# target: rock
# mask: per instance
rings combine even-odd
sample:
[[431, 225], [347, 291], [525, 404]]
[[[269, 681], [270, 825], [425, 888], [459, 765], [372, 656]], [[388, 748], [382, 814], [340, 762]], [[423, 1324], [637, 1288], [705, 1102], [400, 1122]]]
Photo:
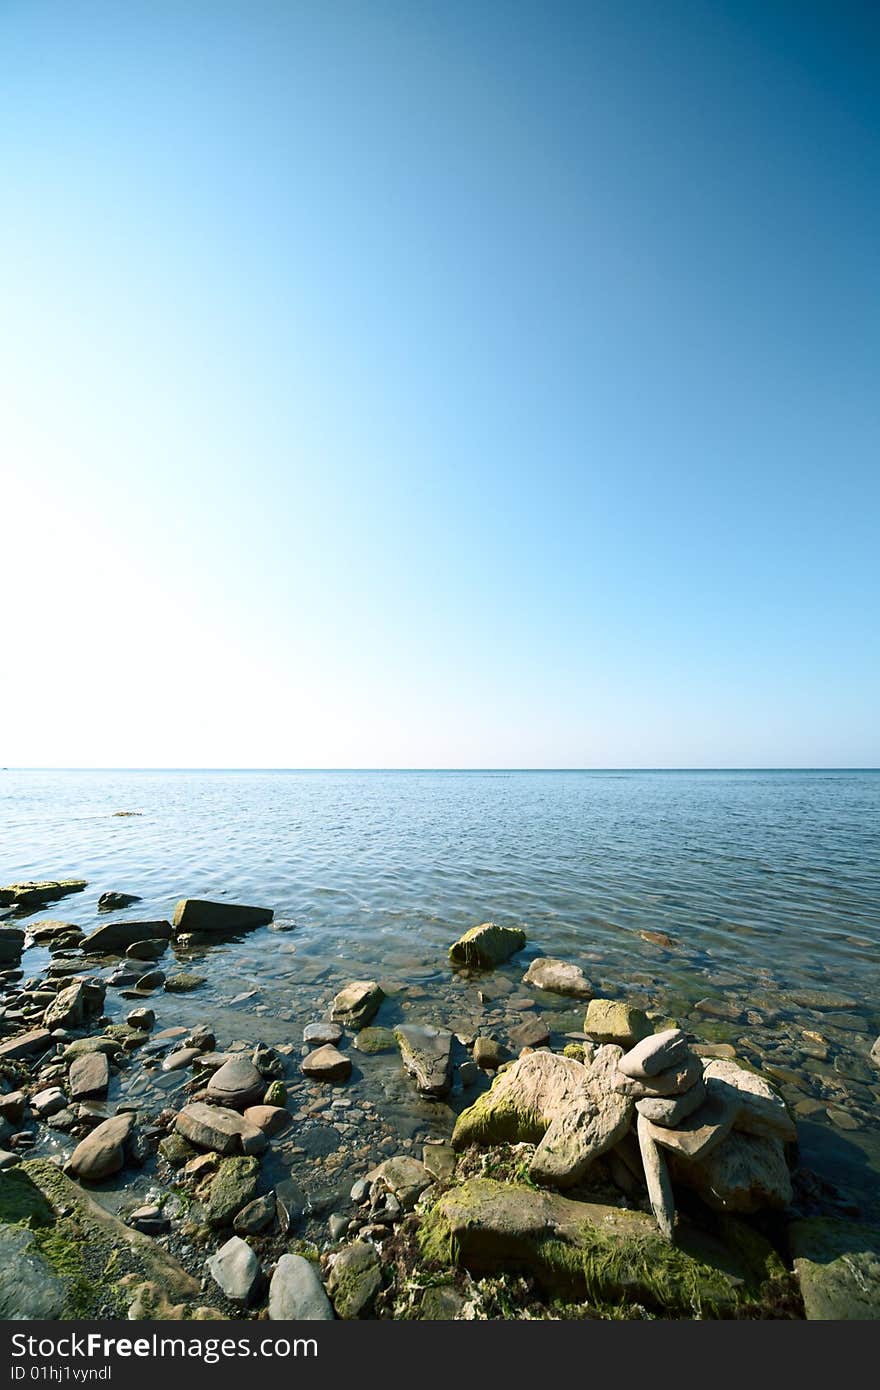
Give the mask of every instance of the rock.
[[593, 1161], [616, 1145], [630, 1129], [634, 1103], [614, 1089], [620, 1053], [618, 1047], [608, 1046], [599, 1049], [589, 1067], [581, 1067], [584, 1074], [583, 1091], [568, 1108], [563, 1108], [551, 1121], [530, 1163], [529, 1175], [537, 1184], [563, 1187], [573, 1186], [580, 1181]]
[[0, 1063], [8, 1062], [30, 1057], [36, 1054], [48, 1051], [54, 1044], [54, 1040], [50, 1031], [44, 1028], [38, 1028], [16, 1036], [0, 1044]]
[[235, 1216], [254, 1200], [259, 1179], [259, 1162], [256, 1157], [246, 1155], [225, 1158], [218, 1164], [216, 1170], [208, 1180], [205, 1213], [209, 1225], [215, 1228], [222, 1228], [231, 1224]]
[[159, 1143], [159, 1152], [173, 1169], [180, 1168], [197, 1154], [197, 1150], [177, 1132], [173, 1132]]
[[331, 1243], [335, 1243], [339, 1241], [349, 1228], [349, 1217], [341, 1213], [334, 1213], [329, 1217], [328, 1224], [328, 1233]]
[[362, 1241], [357, 1241], [342, 1249], [335, 1257], [328, 1280], [327, 1289], [338, 1317], [347, 1320], [359, 1318], [368, 1314], [382, 1285], [381, 1269], [378, 1255], [374, 1247]]
[[621, 1058], [619, 1070], [628, 1077], [648, 1081], [656, 1074], [681, 1065], [686, 1061], [689, 1050], [684, 1033], [677, 1028], [646, 1036]]
[[869, 1054], [872, 1062], [880, 1068], [880, 1037], [878, 1037], [873, 1044]]
[[17, 964], [20, 959], [24, 947], [25, 937], [25, 931], [16, 928], [2, 927], [0, 931], [0, 964]]
[[454, 1175], [456, 1164], [456, 1155], [450, 1144], [445, 1143], [439, 1144], [424, 1144], [422, 1152], [422, 1163], [432, 1177], [438, 1182], [445, 1185], [451, 1181]]
[[244, 1112], [244, 1119], [254, 1125], [271, 1137], [284, 1131], [289, 1125], [291, 1121], [291, 1115], [285, 1108], [281, 1107], [261, 1104], [248, 1107]]
[[278, 1261], [270, 1282], [268, 1313], [270, 1320], [288, 1321], [311, 1320], [332, 1320], [334, 1316], [332, 1307], [323, 1287], [316, 1267], [302, 1256], [293, 1254], [284, 1254]]
[[603, 998], [592, 999], [588, 1005], [583, 1031], [599, 1043], [615, 1043], [628, 1048], [652, 1034], [652, 1026], [643, 1011], [621, 1002]]
[[270, 1083], [263, 1096], [262, 1102], [264, 1106], [275, 1108], [282, 1108], [286, 1105], [287, 1099], [287, 1089], [283, 1082], [277, 1080]]
[[674, 940], [665, 933], [654, 930], [640, 930], [638, 934], [641, 939], [650, 944], [655, 944], [667, 949], [673, 948], [675, 944]]
[[75, 1149], [65, 1168], [65, 1172], [80, 1180], [99, 1181], [121, 1170], [125, 1161], [125, 1147], [133, 1131], [134, 1115], [127, 1112], [112, 1117], [98, 1125]]
[[[366, 1054], [371, 1055], [394, 1050], [397, 1045], [397, 1039], [394, 1031], [388, 1028], [372, 1026], [360, 1030], [354, 1037], [353, 1044], [356, 1049]], [[341, 1037], [341, 1029], [338, 1031]]]
[[135, 902], [142, 901], [138, 895], [122, 893], [110, 890], [100, 895], [97, 906], [99, 911], [110, 911], [121, 910]]
[[87, 1020], [100, 1014], [103, 1007], [106, 986], [103, 981], [77, 979], [59, 991], [55, 999], [46, 1009], [43, 1021], [46, 1028], [51, 1030], [55, 1028], [74, 1029], [81, 1027]]
[[496, 1070], [509, 1058], [509, 1054], [505, 1048], [493, 1038], [479, 1035], [474, 1042], [473, 1059], [477, 1066], [485, 1070]]
[[351, 1059], [337, 1050], [334, 1046], [327, 1044], [308, 1054], [302, 1063], [302, 1072], [310, 1078], [333, 1083], [346, 1081], [350, 1076], [352, 1071]]
[[169, 942], [163, 939], [153, 939], [134, 942], [126, 948], [125, 953], [126, 957], [133, 959], [146, 961], [159, 959], [168, 948]]
[[616, 1089], [636, 1100], [655, 1097], [661, 1098], [681, 1095], [690, 1090], [702, 1080], [704, 1065], [699, 1057], [692, 1054], [682, 1064], [656, 1074], [646, 1081], [629, 1078], [620, 1071], [615, 1083]]
[[161, 1068], [164, 1073], [188, 1069], [201, 1055], [199, 1049], [192, 1047], [182, 1047], [171, 1052], [162, 1060]]
[[263, 1285], [264, 1277], [258, 1259], [247, 1243], [234, 1234], [207, 1262], [209, 1273], [231, 1301], [247, 1305], [254, 1302]]
[[448, 1093], [451, 1083], [451, 1062], [452, 1032], [431, 1026], [401, 1025], [394, 1030], [404, 1068], [415, 1080], [420, 1094], [433, 1097], [442, 1097]]
[[788, 1228], [789, 1245], [804, 1302], [807, 1320], [880, 1320], [880, 1228], [819, 1217], [792, 1222]]
[[803, 1008], [822, 1011], [854, 1010], [859, 1008], [859, 1001], [852, 996], [823, 991], [794, 990], [788, 992], [788, 998], [794, 1003]]
[[[307, 1025], [303, 1032], [303, 1041], [308, 1044], [337, 1044], [342, 1037], [344, 1031], [340, 1025], [330, 1022], [318, 1022]], [[390, 1046], [394, 1046], [393, 1034]]]
[[65, 1093], [59, 1086], [51, 1086], [31, 1096], [30, 1102], [31, 1108], [42, 1120], [57, 1114], [66, 1108], [68, 1101]]
[[373, 981], [357, 981], [348, 985], [334, 997], [331, 1012], [333, 1021], [341, 1023], [353, 1030], [358, 1030], [368, 1024], [377, 1012], [385, 996], [379, 985]]
[[21, 1119], [25, 1109], [26, 1101], [24, 1093], [18, 1090], [0, 1096], [0, 1118], [16, 1125]]
[[419, 1308], [419, 1320], [453, 1321], [459, 1317], [466, 1305], [466, 1301], [463, 1295], [450, 1285], [442, 1285], [425, 1288]]
[[701, 1078], [691, 1089], [678, 1096], [664, 1097], [648, 1097], [636, 1101], [636, 1109], [640, 1116], [664, 1128], [675, 1128], [696, 1111], [705, 1101], [707, 1094], [704, 1082]]
[[233, 1221], [233, 1228], [239, 1235], [254, 1235], [258, 1234], [274, 1224], [276, 1216], [276, 1200], [274, 1192], [257, 1197], [239, 1210]]
[[196, 1147], [227, 1155], [238, 1153], [260, 1155], [268, 1146], [268, 1140], [263, 1131], [251, 1124], [235, 1111], [195, 1101], [183, 1109], [176, 1116], [175, 1125], [177, 1132]]
[[119, 921], [104, 924], [85, 937], [82, 943], [82, 950], [88, 954], [105, 954], [123, 951], [133, 943], [147, 940], [170, 939], [172, 930], [171, 924], [166, 921]]
[[110, 1074], [108, 1058], [105, 1053], [95, 1052], [76, 1057], [71, 1063], [68, 1078], [71, 1100], [82, 1100], [106, 1096], [109, 1084]]
[[129, 1011], [126, 1017], [126, 1022], [131, 1028], [150, 1032], [155, 1024], [156, 1018], [155, 1013], [152, 1009], [144, 1007], [139, 1007]]
[[11, 884], [0, 889], [0, 906], [12, 905], [19, 909], [33, 908], [41, 904], [75, 892], [82, 891], [87, 885], [87, 881], [80, 879], [67, 879], [61, 880], [31, 881]]
[[[750, 1214], [765, 1208], [783, 1208], [792, 1201], [791, 1181], [781, 1140], [733, 1131], [705, 1156], [696, 1161], [686, 1161], [673, 1154], [670, 1161], [673, 1180], [695, 1189], [705, 1203], [715, 1210]], [[652, 1135], [669, 1133], [652, 1127]]]
[[685, 1158], [696, 1159], [707, 1157], [727, 1136], [733, 1128], [738, 1112], [736, 1093], [722, 1081], [706, 1082], [706, 1095], [702, 1105], [673, 1128], [657, 1125], [642, 1116], [646, 1131], [655, 1142]]
[[511, 1029], [510, 1034], [512, 1040], [517, 1048], [540, 1047], [549, 1042], [550, 1036], [550, 1031], [544, 1020], [538, 1017], [532, 1017]]
[[265, 1087], [265, 1083], [260, 1073], [252, 1063], [245, 1056], [235, 1056], [214, 1071], [208, 1083], [207, 1090], [209, 1098], [221, 1105], [236, 1110], [244, 1110], [261, 1100]]
[[424, 1165], [408, 1155], [399, 1155], [387, 1159], [366, 1175], [366, 1181], [371, 1184], [379, 1182], [396, 1197], [405, 1209], [412, 1210], [421, 1192], [431, 1185], [432, 1177]]
[[214, 1030], [207, 1024], [202, 1023], [195, 1026], [187, 1033], [185, 1040], [186, 1045], [194, 1047], [203, 1052], [212, 1052], [216, 1046], [216, 1038]]
[[523, 978], [523, 982], [536, 988], [561, 995], [590, 1000], [594, 992], [580, 967], [552, 957], [543, 957], [533, 960]]
[[36, 944], [54, 949], [64, 946], [76, 946], [82, 941], [84, 934], [80, 927], [72, 923], [60, 921], [48, 920], [29, 924], [28, 930]]
[[418, 1237], [425, 1260], [444, 1265], [456, 1262], [477, 1275], [508, 1269], [531, 1274], [542, 1288], [569, 1299], [589, 1299], [591, 1304], [640, 1305], [656, 1313], [689, 1317], [707, 1316], [736, 1307], [740, 1279], [705, 1261], [721, 1252], [707, 1243], [699, 1260], [659, 1236], [652, 1218], [644, 1213], [593, 1202], [583, 1202], [516, 1184], [475, 1177], [443, 1194], [422, 1225]]
[[473, 1060], [465, 1060], [458, 1065], [458, 1074], [459, 1080], [463, 1089], [469, 1089], [476, 1085], [480, 1079], [480, 1070]]
[[264, 1081], [280, 1079], [284, 1076], [286, 1065], [284, 1057], [275, 1049], [258, 1042], [251, 1059], [253, 1065]]
[[68, 1303], [68, 1286], [65, 1280], [55, 1275], [51, 1266], [42, 1254], [36, 1240], [35, 1232], [16, 1225], [0, 1224], [0, 1319], [8, 1320], [57, 1319], [61, 1317]]
[[272, 922], [275, 912], [271, 909], [194, 899], [184, 899], [177, 903], [172, 922], [175, 932], [238, 932], [255, 928]]
[[191, 992], [205, 983], [206, 977], [188, 972], [179, 972], [165, 979], [165, 991], [172, 993], [186, 993]]
[[452, 964], [477, 969], [489, 970], [504, 962], [526, 945], [526, 933], [518, 928], [501, 927], [491, 923], [484, 923], [468, 930], [449, 948], [449, 959]]
[[719, 1081], [734, 1088], [739, 1106], [734, 1128], [760, 1136], [778, 1138], [785, 1142], [794, 1142], [797, 1134], [795, 1123], [778, 1093], [760, 1076], [726, 1059], [710, 1060], [705, 1067], [704, 1076], [707, 1081]]
[[136, 982], [136, 986], [139, 991], [151, 991], [163, 986], [166, 982], [166, 977], [163, 971], [158, 969], [150, 970], [139, 976]]
[[672, 1241], [675, 1218], [675, 1202], [669, 1173], [663, 1153], [650, 1134], [650, 1124], [640, 1114], [637, 1121], [637, 1135], [650, 1204], [660, 1232], [665, 1240]]

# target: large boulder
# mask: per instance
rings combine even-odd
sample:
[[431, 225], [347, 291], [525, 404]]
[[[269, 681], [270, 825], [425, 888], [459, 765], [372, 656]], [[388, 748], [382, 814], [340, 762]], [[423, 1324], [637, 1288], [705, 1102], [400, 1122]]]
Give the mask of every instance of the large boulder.
[[268, 1139], [264, 1132], [233, 1110], [200, 1102], [194, 1102], [181, 1110], [176, 1116], [175, 1125], [177, 1132], [190, 1143], [198, 1148], [226, 1155], [241, 1153], [259, 1155], [268, 1147]]
[[209, 933], [214, 932], [238, 932], [252, 929], [271, 923], [274, 917], [273, 909], [195, 899], [182, 899], [176, 906], [172, 921], [175, 932]]
[[268, 1315], [271, 1320], [289, 1321], [312, 1320], [333, 1320], [334, 1313], [315, 1265], [302, 1256], [288, 1253], [281, 1256], [272, 1276], [269, 1293]]
[[708, 1083], [719, 1082], [733, 1089], [738, 1109], [734, 1127], [738, 1130], [764, 1137], [780, 1139], [784, 1142], [794, 1142], [797, 1136], [796, 1125], [781, 1097], [763, 1077], [738, 1065], [730, 1060], [717, 1059], [706, 1062], [704, 1076]]
[[414, 1078], [419, 1092], [429, 1097], [443, 1097], [448, 1093], [451, 1083], [452, 1055], [452, 1032], [431, 1026], [399, 1025], [394, 1031], [399, 1047], [404, 1068]]
[[789, 1246], [804, 1301], [806, 1317], [812, 1320], [880, 1320], [880, 1228], [819, 1217], [792, 1222], [788, 1229]]
[[87, 1020], [100, 1014], [103, 1008], [106, 986], [104, 980], [78, 979], [59, 991], [52, 1003], [47, 1008], [44, 1015], [44, 1026], [51, 1030], [56, 1028], [75, 1029], [82, 1027]]
[[[716, 1146], [697, 1160], [670, 1153], [670, 1170], [674, 1181], [694, 1189], [708, 1206], [719, 1211], [749, 1214], [767, 1208], [784, 1209], [792, 1200], [791, 1180], [782, 1142], [778, 1139], [763, 1137], [733, 1130]], [[670, 1132], [651, 1126], [653, 1138]]]
[[569, 1187], [580, 1181], [592, 1161], [619, 1143], [631, 1125], [634, 1102], [614, 1088], [621, 1049], [611, 1046], [599, 1048], [589, 1067], [576, 1060], [548, 1052], [527, 1053], [498, 1075], [491, 1088], [459, 1116], [451, 1141], [457, 1151], [472, 1143], [483, 1144], [530, 1142], [538, 1145], [530, 1164], [529, 1174], [535, 1182]]
[[65, 1171], [77, 1179], [88, 1181], [99, 1181], [121, 1170], [125, 1162], [125, 1147], [131, 1135], [134, 1124], [134, 1115], [127, 1111], [102, 1122], [79, 1143], [67, 1163]]
[[525, 946], [526, 936], [522, 929], [499, 926], [493, 923], [484, 923], [469, 929], [449, 949], [449, 961], [454, 965], [486, 970], [491, 969], [505, 961]]
[[124, 951], [131, 945], [137, 942], [152, 940], [169, 940], [172, 932], [171, 924], [166, 921], [119, 921], [105, 923], [97, 928], [84, 938], [81, 944], [83, 951], [88, 954], [111, 954]]
[[556, 958], [540, 957], [533, 961], [523, 978], [523, 983], [545, 991], [575, 998], [590, 999], [594, 992], [590, 983], [585, 977], [581, 968]]
[[[667, 1316], [705, 1316], [736, 1307], [742, 1280], [728, 1271], [722, 1252], [704, 1248], [700, 1260], [678, 1246], [671, 1246], [659, 1236], [650, 1215], [594, 1202], [582, 1202], [516, 1184], [475, 1177], [441, 1195], [418, 1233], [424, 1259], [444, 1265], [456, 1263], [477, 1274], [507, 1269], [529, 1273], [548, 1291], [600, 1304], [638, 1304]], [[719, 1264], [707, 1262], [711, 1254]]]
[[19, 910], [32, 909], [46, 902], [51, 901], [71, 893], [81, 891], [87, 886], [87, 881], [79, 879], [32, 881], [13, 883], [0, 889], [0, 906], [12, 905]]
[[376, 1014], [386, 995], [375, 981], [356, 981], [348, 985], [335, 996], [331, 1010], [332, 1021], [339, 1023], [353, 1030], [358, 1030], [366, 1026]]
[[25, 931], [12, 927], [0, 927], [0, 966], [18, 964], [24, 947], [25, 939]]

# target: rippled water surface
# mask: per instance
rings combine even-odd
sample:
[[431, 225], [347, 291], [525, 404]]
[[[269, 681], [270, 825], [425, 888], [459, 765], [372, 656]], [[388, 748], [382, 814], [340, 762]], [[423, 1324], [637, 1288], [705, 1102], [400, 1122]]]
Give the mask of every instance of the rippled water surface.
[[[163, 996], [162, 1023], [218, 1015], [238, 993], [257, 990], [246, 1005], [267, 1041], [299, 1040], [298, 1026], [319, 1015], [339, 985], [352, 978], [377, 977], [393, 992], [380, 1023], [403, 1015], [472, 1030], [487, 1024], [503, 1032], [534, 1002], [559, 1032], [581, 1026], [569, 1000], [524, 1000], [518, 983], [531, 955], [552, 954], [581, 963], [598, 991], [629, 999], [678, 1020], [704, 1040], [731, 1043], [754, 1063], [774, 1068], [801, 1121], [803, 1152], [868, 1195], [880, 1166], [876, 1118], [880, 1073], [868, 1055], [879, 1030], [880, 774], [858, 772], [550, 773], [47, 772], [0, 772], [0, 881], [77, 875], [90, 880], [86, 891], [34, 915], [74, 921], [87, 930], [97, 923], [96, 898], [107, 888], [136, 893], [143, 899], [120, 916], [168, 918], [180, 896], [221, 897], [274, 907], [277, 925], [207, 953], [208, 982], [196, 996]], [[526, 926], [530, 946], [496, 976], [505, 997], [483, 1003], [474, 982], [450, 976], [445, 950], [462, 928], [487, 919]], [[377, 1104], [402, 1102], [384, 1059], [364, 1060], [375, 1067]], [[39, 966], [41, 953], [32, 949], [24, 963]]]

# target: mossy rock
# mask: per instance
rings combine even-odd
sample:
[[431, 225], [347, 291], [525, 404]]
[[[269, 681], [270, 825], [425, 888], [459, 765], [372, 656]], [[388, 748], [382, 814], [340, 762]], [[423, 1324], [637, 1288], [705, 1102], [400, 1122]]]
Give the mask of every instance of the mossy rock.
[[811, 1320], [880, 1320], [880, 1228], [819, 1217], [793, 1222], [789, 1229], [789, 1241], [807, 1318]]
[[522, 929], [498, 926], [493, 923], [484, 923], [469, 929], [449, 948], [449, 960], [454, 965], [484, 970], [489, 970], [504, 962], [517, 952], [523, 949], [526, 943], [526, 934]]
[[259, 1160], [252, 1156], [234, 1156], [222, 1160], [208, 1184], [208, 1192], [205, 1204], [206, 1219], [211, 1227], [220, 1228], [230, 1225], [236, 1214], [256, 1196], [259, 1177]]
[[576, 1201], [529, 1187], [476, 1177], [442, 1195], [429, 1213], [418, 1234], [422, 1258], [443, 1265], [460, 1265], [475, 1274], [514, 1270], [531, 1275], [545, 1292], [566, 1298], [587, 1299], [596, 1308], [634, 1302], [667, 1317], [712, 1317], [732, 1313], [749, 1287], [742, 1265], [708, 1237], [697, 1240], [698, 1256], [662, 1240], [652, 1219], [643, 1213], [597, 1203]]
[[363, 1029], [354, 1037], [353, 1044], [356, 1049], [370, 1055], [396, 1050], [397, 1044], [394, 1031], [385, 1027], [371, 1026]]

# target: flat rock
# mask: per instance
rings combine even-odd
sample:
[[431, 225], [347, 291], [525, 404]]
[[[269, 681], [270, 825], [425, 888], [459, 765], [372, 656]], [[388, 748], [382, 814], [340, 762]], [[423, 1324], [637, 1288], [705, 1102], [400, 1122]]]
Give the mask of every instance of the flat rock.
[[739, 1106], [734, 1128], [760, 1136], [778, 1138], [785, 1142], [794, 1142], [797, 1136], [796, 1125], [783, 1100], [770, 1084], [762, 1076], [739, 1066], [730, 1060], [714, 1059], [705, 1064], [704, 1075], [707, 1081], [719, 1080], [735, 1090]]
[[110, 1077], [109, 1061], [106, 1053], [94, 1052], [79, 1056], [71, 1062], [68, 1077], [70, 1096], [72, 1100], [84, 1100], [104, 1097], [107, 1093]]
[[83, 939], [81, 945], [83, 951], [88, 954], [105, 954], [123, 951], [135, 942], [150, 940], [170, 939], [172, 931], [171, 924], [166, 921], [117, 921], [101, 925]]
[[281, 1256], [276, 1266], [270, 1283], [268, 1313], [270, 1320], [289, 1321], [312, 1320], [333, 1320], [334, 1313], [315, 1265], [301, 1256], [287, 1253]]
[[652, 1033], [652, 1026], [643, 1011], [620, 1001], [593, 998], [588, 1005], [583, 1031], [597, 1042], [618, 1044], [629, 1049]]
[[192, 992], [206, 982], [206, 977], [190, 972], [178, 972], [164, 980], [165, 991], [172, 994]]
[[262, 1104], [247, 1107], [244, 1112], [244, 1118], [270, 1136], [276, 1135], [284, 1131], [291, 1124], [291, 1116], [289, 1111], [284, 1107]]
[[175, 1125], [177, 1132], [196, 1147], [227, 1155], [239, 1153], [259, 1155], [268, 1147], [268, 1138], [262, 1130], [251, 1124], [235, 1111], [195, 1101], [183, 1109], [176, 1116]]
[[451, 964], [484, 970], [492, 969], [526, 946], [526, 935], [522, 929], [499, 926], [493, 923], [483, 923], [468, 930], [448, 949]]
[[702, 1106], [707, 1096], [706, 1086], [701, 1078], [695, 1085], [681, 1095], [668, 1097], [648, 1097], [636, 1101], [636, 1109], [639, 1115], [651, 1122], [665, 1128], [675, 1128]]
[[303, 1031], [303, 1041], [308, 1044], [337, 1044], [343, 1036], [343, 1028], [335, 1023], [327, 1021], [319, 1021], [306, 1026]]
[[374, 981], [356, 981], [348, 985], [335, 996], [331, 1010], [332, 1020], [355, 1030], [365, 1027], [376, 1014], [385, 996], [379, 985]]
[[636, 1100], [653, 1097], [666, 1097], [677, 1096], [685, 1093], [703, 1079], [704, 1063], [698, 1055], [690, 1054], [682, 1064], [656, 1074], [648, 1080], [640, 1080], [626, 1076], [620, 1071], [615, 1081], [616, 1089]]
[[523, 983], [549, 992], [581, 999], [590, 999], [594, 992], [592, 987], [584, 975], [581, 968], [556, 958], [542, 957], [532, 961], [527, 972], [523, 977]]
[[263, 1273], [258, 1259], [247, 1243], [237, 1235], [233, 1235], [207, 1262], [208, 1270], [215, 1281], [231, 1301], [247, 1305], [254, 1301], [263, 1284]]
[[250, 1060], [243, 1056], [234, 1056], [212, 1073], [207, 1088], [210, 1099], [230, 1109], [244, 1110], [260, 1101], [265, 1090], [265, 1082], [260, 1073]]
[[99, 1181], [121, 1170], [125, 1161], [125, 1145], [131, 1136], [134, 1124], [134, 1116], [128, 1112], [111, 1117], [100, 1124], [78, 1144], [64, 1170], [78, 1180]]
[[87, 885], [87, 880], [71, 878], [62, 880], [29, 881], [10, 884], [0, 889], [0, 906], [13, 905], [21, 909], [35, 907], [71, 893], [82, 891]]
[[550, 1038], [550, 1030], [545, 1020], [539, 1017], [530, 1017], [520, 1024], [513, 1027], [510, 1031], [511, 1040], [517, 1048], [534, 1047], [540, 1047], [549, 1042]]
[[408, 1155], [397, 1155], [386, 1160], [368, 1173], [364, 1179], [369, 1183], [381, 1182], [400, 1202], [407, 1211], [413, 1208], [419, 1196], [432, 1183], [432, 1175], [422, 1163]]
[[45, 1028], [37, 1028], [1, 1043], [0, 1044], [0, 1061], [6, 1061], [17, 1060], [46, 1050], [54, 1044], [50, 1031]]
[[194, 1047], [182, 1047], [173, 1051], [166, 1056], [161, 1065], [162, 1072], [172, 1072], [189, 1068], [197, 1058], [201, 1056], [199, 1049]]
[[684, 1063], [689, 1053], [686, 1037], [680, 1029], [670, 1029], [644, 1038], [621, 1058], [619, 1070], [626, 1076], [641, 1080], [649, 1080], [652, 1076]]
[[344, 1082], [350, 1077], [352, 1070], [352, 1063], [350, 1058], [328, 1043], [310, 1053], [303, 1060], [301, 1068], [304, 1075], [316, 1080], [334, 1083]]
[[104, 980], [76, 979], [59, 991], [53, 1001], [46, 1009], [43, 1020], [45, 1027], [50, 1030], [57, 1028], [72, 1029], [82, 1027], [86, 1021], [100, 1014], [103, 1008], [106, 986]]
[[394, 1031], [405, 1070], [415, 1079], [420, 1094], [433, 1097], [444, 1097], [450, 1089], [452, 1063], [451, 1059], [452, 1032], [431, 1026], [400, 1025]]
[[647, 1132], [655, 1142], [686, 1159], [693, 1160], [707, 1157], [732, 1131], [738, 1112], [736, 1094], [721, 1081], [706, 1082], [706, 1096], [701, 1106], [683, 1120], [676, 1128], [664, 1127], [645, 1120]]
[[804, 1302], [807, 1320], [880, 1320], [880, 1228], [819, 1217], [791, 1222], [788, 1228], [789, 1246]]
[[78, 943], [83, 939], [84, 933], [78, 925], [63, 921], [45, 920], [28, 924], [28, 931], [36, 944], [51, 947], [60, 941], [67, 943]]
[[175, 932], [238, 932], [270, 924], [274, 917], [274, 910], [265, 908], [195, 899], [182, 899], [176, 906], [172, 921]]

